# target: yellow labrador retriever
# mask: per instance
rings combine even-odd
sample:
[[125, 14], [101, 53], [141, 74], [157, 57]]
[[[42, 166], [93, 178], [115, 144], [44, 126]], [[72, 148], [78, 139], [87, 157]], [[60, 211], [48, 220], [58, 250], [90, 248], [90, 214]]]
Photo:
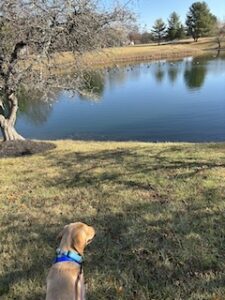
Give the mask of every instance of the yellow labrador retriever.
[[59, 247], [56, 252], [57, 254], [55, 261], [49, 272], [47, 279], [47, 291], [46, 300], [85, 300], [85, 295], [83, 273], [82, 266], [84, 249], [86, 245], [90, 243], [93, 239], [95, 235], [95, 231], [94, 228], [85, 224], [80, 222], [76, 222], [65, 226], [59, 236], [61, 240]]

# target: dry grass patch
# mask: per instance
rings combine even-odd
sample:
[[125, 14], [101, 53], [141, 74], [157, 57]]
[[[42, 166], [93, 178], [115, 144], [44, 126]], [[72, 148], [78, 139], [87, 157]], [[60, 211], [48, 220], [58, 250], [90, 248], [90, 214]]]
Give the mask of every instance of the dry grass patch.
[[[190, 55], [196, 56], [201, 55], [205, 55], [207, 50], [216, 50], [218, 46], [214, 38], [201, 38], [197, 43], [190, 39], [180, 41], [179, 43], [158, 45], [154, 43], [154, 44], [139, 45], [123, 47], [103, 49], [102, 51], [95, 51], [88, 53], [84, 54], [81, 58], [81, 63], [95, 66], [108, 65], [117, 63], [126, 62], [146, 60], [169, 59], [174, 59], [179, 58]], [[69, 52], [65, 52], [54, 56], [54, 64], [62, 66], [66, 68], [69, 66], [74, 59], [74, 54]], [[225, 44], [221, 45], [225, 47]]]

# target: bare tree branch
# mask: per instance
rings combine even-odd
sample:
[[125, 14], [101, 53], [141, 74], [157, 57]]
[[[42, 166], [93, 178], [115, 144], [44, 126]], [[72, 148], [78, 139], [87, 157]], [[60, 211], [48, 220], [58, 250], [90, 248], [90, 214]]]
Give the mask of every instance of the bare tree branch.
[[[82, 53], [100, 48], [108, 44], [107, 32], [116, 25], [122, 24], [126, 26], [132, 18], [126, 7], [118, 6], [110, 11], [104, 11], [100, 9], [98, 1], [92, 0], [56, 0], [52, 1], [34, 0], [0, 0], [0, 41], [0, 92], [2, 96], [2, 101], [0, 107], [0, 127], [14, 126], [16, 119], [16, 113], [18, 109], [18, 103], [17, 96], [22, 88], [27, 91], [41, 91], [37, 95], [41, 94], [43, 99], [49, 99], [52, 90], [57, 89], [64, 89], [76, 92], [83, 92], [86, 80], [84, 67], [79, 62], [79, 58]], [[63, 60], [64, 55], [69, 52], [74, 54], [74, 62], [70, 69], [70, 73], [65, 76], [62, 72], [62, 67], [57, 61], [61, 55]], [[8, 135], [15, 139], [20, 136], [9, 132]], [[7, 103], [6, 107], [3, 103]]]

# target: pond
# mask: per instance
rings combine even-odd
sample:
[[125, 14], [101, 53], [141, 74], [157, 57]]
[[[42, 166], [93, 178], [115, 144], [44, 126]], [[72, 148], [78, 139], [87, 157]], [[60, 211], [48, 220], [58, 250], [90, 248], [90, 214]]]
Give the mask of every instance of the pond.
[[102, 75], [97, 72], [93, 72], [92, 84], [99, 97], [94, 100], [77, 96], [72, 98], [65, 92], [61, 91], [51, 103], [45, 103], [37, 101], [22, 103], [16, 126], [17, 130], [27, 138], [44, 139], [116, 140], [161, 141], [183, 141], [192, 142], [225, 141], [225, 56], [218, 56], [211, 54], [207, 57], [195, 58], [188, 57], [177, 61], [161, 61], [149, 62], [119, 66], [105, 70]]

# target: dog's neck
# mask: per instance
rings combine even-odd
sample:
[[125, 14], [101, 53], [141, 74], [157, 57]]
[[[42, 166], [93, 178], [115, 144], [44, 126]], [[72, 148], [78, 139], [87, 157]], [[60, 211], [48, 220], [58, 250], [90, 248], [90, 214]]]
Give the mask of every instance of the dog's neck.
[[65, 251], [69, 251], [74, 252], [79, 255], [82, 256], [84, 255], [83, 250], [82, 252], [78, 251], [75, 247], [68, 246], [66, 245], [62, 246], [60, 243], [59, 249], [64, 252]]
[[77, 263], [79, 265], [82, 267], [83, 260], [83, 256], [76, 252], [72, 250], [64, 250], [60, 248], [57, 248], [56, 251], [56, 257], [54, 263], [63, 262], [68, 262], [68, 261]]

